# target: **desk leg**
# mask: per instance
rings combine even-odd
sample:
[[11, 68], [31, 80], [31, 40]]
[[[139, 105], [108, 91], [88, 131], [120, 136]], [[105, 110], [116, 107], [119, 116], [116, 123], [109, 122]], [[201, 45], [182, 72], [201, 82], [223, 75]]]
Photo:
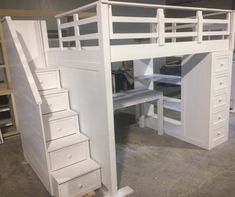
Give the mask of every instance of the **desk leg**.
[[164, 120], [163, 115], [163, 95], [161, 95], [157, 101], [157, 107], [158, 123], [158, 133], [159, 135], [163, 135], [164, 134], [163, 123]]
[[143, 103], [139, 105], [140, 109], [139, 123], [139, 127], [142, 128], [146, 127], [145, 126], [145, 108], [144, 103]]

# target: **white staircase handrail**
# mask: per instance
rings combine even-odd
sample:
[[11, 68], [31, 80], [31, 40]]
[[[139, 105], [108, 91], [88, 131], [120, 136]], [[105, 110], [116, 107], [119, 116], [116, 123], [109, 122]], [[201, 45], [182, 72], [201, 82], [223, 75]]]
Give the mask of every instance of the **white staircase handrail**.
[[28, 63], [22, 47], [17, 35], [17, 33], [14, 27], [13, 21], [12, 21], [11, 17], [7, 16], [9, 17], [5, 17], [4, 19], [9, 29], [16, 48], [20, 59], [23, 66], [23, 69], [27, 78], [28, 82], [35, 100], [35, 101], [37, 104], [41, 104], [42, 102], [41, 98], [39, 93], [33, 76]]

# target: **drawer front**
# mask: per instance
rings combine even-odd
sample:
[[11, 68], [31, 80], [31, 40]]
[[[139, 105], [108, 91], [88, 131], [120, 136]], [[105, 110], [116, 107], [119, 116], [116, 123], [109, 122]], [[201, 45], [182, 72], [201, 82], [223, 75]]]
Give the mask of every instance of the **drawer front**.
[[96, 170], [71, 181], [65, 183], [60, 186], [61, 196], [62, 197], [75, 197], [75, 196], [79, 197], [89, 192], [90, 191], [97, 189], [101, 187], [100, 172], [100, 170]]
[[84, 160], [88, 158], [88, 151], [89, 153], [88, 141], [77, 144], [74, 144], [74, 145], [61, 149], [50, 153], [51, 169], [53, 171], [67, 166]]
[[227, 75], [223, 76], [219, 76], [215, 77], [215, 91], [218, 91], [224, 89], [228, 87], [228, 82], [229, 80]]
[[[52, 140], [59, 138], [76, 133], [78, 131], [77, 124], [77, 117], [75, 116], [71, 117], [61, 119], [48, 122], [45, 122], [45, 131], [46, 139], [47, 141]], [[47, 119], [46, 121], [48, 121]]]
[[229, 57], [227, 56], [220, 56], [216, 58], [215, 67], [215, 72], [217, 73], [225, 71], [227, 71], [229, 67]]
[[213, 124], [215, 125], [220, 123], [226, 120], [226, 114], [227, 110], [222, 110], [220, 111], [219, 111], [213, 114]]
[[59, 88], [58, 80], [57, 76], [57, 72], [44, 72], [46, 73], [41, 73], [37, 74], [38, 80], [37, 84], [38, 90], [45, 90]]
[[226, 127], [225, 126], [221, 126], [221, 127], [214, 129], [213, 138], [214, 141], [218, 140], [224, 137], [225, 137], [226, 131]]
[[226, 93], [222, 93], [224, 94], [215, 95], [213, 101], [214, 99], [213, 103], [214, 101], [213, 105], [214, 103], [214, 107], [219, 107], [227, 104], [227, 94]]
[[45, 96], [41, 99], [43, 100], [42, 109], [43, 114], [50, 113], [50, 112], [54, 112], [66, 110], [68, 109], [68, 100], [67, 93], [62, 93], [64, 94], [57, 94]]

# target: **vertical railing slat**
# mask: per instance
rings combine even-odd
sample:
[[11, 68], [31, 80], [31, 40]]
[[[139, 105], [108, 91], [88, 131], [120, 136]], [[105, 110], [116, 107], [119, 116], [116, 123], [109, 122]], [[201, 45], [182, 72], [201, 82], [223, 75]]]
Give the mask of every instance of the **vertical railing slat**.
[[164, 18], [165, 20], [164, 11], [162, 8], [160, 8], [157, 10], [158, 26], [158, 42], [160, 46], [163, 46], [165, 43], [165, 23]]
[[62, 31], [60, 26], [61, 24], [61, 19], [59, 18], [58, 17], [57, 22], [58, 32], [59, 44], [61, 51], [63, 48], [62, 35]]
[[197, 28], [197, 41], [198, 43], [202, 43], [203, 39], [203, 18], [202, 11], [197, 11], [197, 21], [198, 19]]
[[76, 14], [73, 14], [74, 26], [75, 39], [77, 40], [75, 40], [76, 44], [76, 48], [77, 50], [81, 50], [81, 44], [79, 39], [80, 33], [78, 22], [79, 20], [79, 16], [76, 12]]

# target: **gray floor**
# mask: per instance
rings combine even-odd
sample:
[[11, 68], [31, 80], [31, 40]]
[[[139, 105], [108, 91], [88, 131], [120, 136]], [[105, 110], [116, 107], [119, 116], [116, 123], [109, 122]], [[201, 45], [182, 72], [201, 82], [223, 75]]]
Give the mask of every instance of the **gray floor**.
[[[131, 196], [140, 197], [220, 197], [235, 197], [235, 118], [231, 121], [230, 130], [230, 137], [229, 141], [209, 152], [166, 135], [162, 136], [157, 136], [153, 130], [138, 128], [134, 120], [134, 116], [126, 113], [119, 113], [115, 115], [116, 129], [118, 178], [120, 187], [128, 185], [132, 187], [136, 192]], [[28, 164], [24, 161], [19, 137], [10, 139], [4, 144], [0, 145], [0, 197], [48, 197], [49, 195], [44, 188]]]

